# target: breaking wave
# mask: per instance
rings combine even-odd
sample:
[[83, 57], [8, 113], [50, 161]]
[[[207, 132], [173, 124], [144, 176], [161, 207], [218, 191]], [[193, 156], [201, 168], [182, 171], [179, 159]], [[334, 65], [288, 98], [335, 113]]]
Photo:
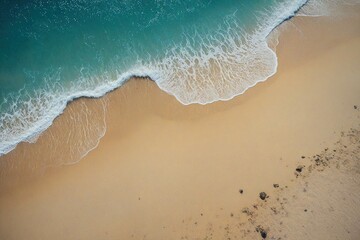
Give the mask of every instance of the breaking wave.
[[[40, 134], [50, 126], [56, 117], [62, 113], [69, 102], [82, 97], [98, 98], [122, 85], [132, 77], [149, 77], [164, 91], [175, 96], [183, 105], [194, 104], [206, 104], [221, 100], [228, 100], [244, 92], [258, 83], [264, 81], [276, 73], [277, 67], [277, 55], [269, 46], [267, 40], [273, 29], [299, 12], [302, 15], [321, 15], [325, 12], [316, 12], [315, 9], [319, 9], [318, 4], [322, 4], [321, 8], [325, 9], [323, 1], [310, 0], [307, 5], [305, 0], [298, 0], [291, 3], [279, 2], [273, 7], [266, 11], [256, 12], [256, 24], [250, 28], [245, 28], [236, 21], [236, 12], [224, 17], [222, 22], [216, 26], [216, 31], [207, 34], [196, 28], [190, 29], [183, 33], [179, 42], [171, 46], [161, 56], [145, 58], [139, 57], [135, 64], [125, 70], [105, 71], [97, 75], [88, 74], [85, 69], [80, 69], [80, 78], [76, 81], [70, 82], [64, 85], [61, 81], [62, 68], [56, 69], [44, 77], [46, 83], [44, 87], [31, 90], [26, 87], [15, 93], [8, 94], [0, 106], [0, 156], [11, 151], [21, 142], [34, 142]], [[84, 153], [89, 150], [85, 148]]]

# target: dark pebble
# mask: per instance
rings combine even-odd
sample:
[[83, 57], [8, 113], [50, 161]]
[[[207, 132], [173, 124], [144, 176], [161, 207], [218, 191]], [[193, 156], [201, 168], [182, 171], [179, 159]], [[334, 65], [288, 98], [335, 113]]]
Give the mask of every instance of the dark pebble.
[[302, 169], [305, 167], [303, 166], [298, 166], [296, 169], [296, 171], [300, 173], [301, 171], [302, 173]]
[[239, 190], [240, 194], [243, 194], [244, 190], [243, 192], [243, 189], [241, 189]]
[[273, 184], [274, 189], [275, 188], [278, 188], [279, 186], [279, 184]]
[[357, 105], [354, 105], [354, 109], [356, 110], [358, 108]]
[[304, 212], [307, 212], [307, 209], [305, 209]]
[[306, 156], [301, 156], [302, 159], [306, 158], [304, 157]]
[[267, 233], [260, 225], [256, 227], [256, 232], [260, 233], [261, 236], [264, 240], [267, 236]]
[[259, 195], [260, 199], [265, 200], [267, 198], [267, 194], [265, 192], [261, 192]]
[[262, 238], [265, 239], [267, 236], [267, 232], [265, 230], [261, 230], [260, 233]]

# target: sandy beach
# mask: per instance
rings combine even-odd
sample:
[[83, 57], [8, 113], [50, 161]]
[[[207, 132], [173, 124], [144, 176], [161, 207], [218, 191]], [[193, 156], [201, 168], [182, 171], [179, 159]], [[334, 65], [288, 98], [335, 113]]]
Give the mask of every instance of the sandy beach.
[[[69, 104], [65, 111], [35, 143], [21, 143], [15, 150], [0, 158], [1, 175], [0, 188], [0, 239], [12, 240], [27, 239], [87, 239], [262, 239], [265, 232], [268, 239], [357, 239], [360, 233], [358, 223], [360, 219], [359, 181], [360, 79], [360, 19], [357, 9], [352, 9], [347, 16], [331, 17], [295, 17], [275, 31], [281, 32], [276, 50], [279, 62], [278, 71], [273, 77], [229, 101], [202, 105], [182, 105], [175, 98], [160, 90], [155, 83], [147, 79], [133, 79], [120, 88], [99, 99], [79, 99]], [[83, 153], [78, 148], [86, 146], [96, 147], [78, 162]], [[323, 164], [326, 153], [332, 151], [332, 164]], [[259, 198], [259, 192], [265, 192], [268, 197], [264, 200]], [[321, 164], [314, 160], [317, 154], [321, 155]], [[22, 159], [21, 163], [13, 164], [14, 159]], [[98, 135], [104, 135], [97, 146]]]

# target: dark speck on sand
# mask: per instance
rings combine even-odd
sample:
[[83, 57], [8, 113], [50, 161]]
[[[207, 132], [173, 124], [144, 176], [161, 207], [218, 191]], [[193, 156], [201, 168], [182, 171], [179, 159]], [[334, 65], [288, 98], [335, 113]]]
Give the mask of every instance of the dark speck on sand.
[[298, 166], [296, 169], [296, 171], [300, 173], [301, 171], [302, 173], [302, 169], [305, 167], [303, 166]]
[[260, 199], [265, 200], [267, 198], [267, 194], [265, 192], [261, 192], [259, 195]]
[[267, 236], [267, 232], [262, 228], [264, 227], [261, 227], [260, 225], [256, 227], [256, 231], [260, 233], [261, 236], [264, 240]]

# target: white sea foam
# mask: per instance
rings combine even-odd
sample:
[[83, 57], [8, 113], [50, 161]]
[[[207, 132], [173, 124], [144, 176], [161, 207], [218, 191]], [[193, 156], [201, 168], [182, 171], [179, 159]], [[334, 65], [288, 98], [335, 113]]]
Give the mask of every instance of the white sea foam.
[[[12, 94], [6, 99], [5, 103], [11, 102], [10, 107], [7, 107], [8, 111], [0, 114], [0, 156], [9, 152], [15, 148], [18, 143], [23, 142], [34, 142], [42, 132], [48, 128], [53, 123], [54, 119], [62, 113], [66, 107], [67, 103], [82, 97], [98, 98], [104, 95], [108, 92], [120, 86], [129, 79], [134, 76], [144, 77], [149, 76], [155, 76], [150, 69], [146, 69], [143, 67], [138, 67], [123, 74], [115, 81], [111, 81], [110, 78], [104, 76], [100, 79], [84, 78], [66, 90], [61, 85], [55, 84], [49, 84], [47, 87], [40, 90], [36, 90], [30, 93], [23, 89], [16, 94]], [[51, 75], [51, 82], [57, 81]], [[28, 96], [27, 100], [19, 97], [21, 96]]]
[[311, 16], [315, 17], [324, 16], [333, 16], [338, 14], [342, 14], [343, 13], [338, 13], [338, 8], [342, 6], [348, 6], [360, 4], [360, 0], [309, 0], [306, 5], [302, 8], [300, 10], [297, 14], [297, 15], [302, 16], [307, 16], [307, 17]]
[[[9, 152], [15, 148], [17, 144], [23, 141], [32, 142], [46, 129], [51, 125], [55, 118], [63, 112], [68, 102], [81, 97], [87, 97], [98, 98], [120, 86], [133, 76], [150, 77], [163, 90], [173, 95], [182, 103], [186, 105], [194, 103], [205, 104], [221, 100], [228, 100], [244, 92], [251, 87], [275, 74], [277, 69], [277, 57], [274, 51], [267, 45], [267, 38], [274, 28], [293, 15], [307, 0], [299, 0], [292, 4], [279, 4], [276, 9], [272, 9], [267, 12], [258, 13], [259, 23], [253, 32], [245, 33], [235, 21], [233, 16], [226, 17], [219, 27], [217, 34], [199, 37], [195, 28], [193, 34], [184, 34], [183, 43], [168, 50], [165, 57], [147, 62], [140, 61], [128, 71], [122, 73], [114, 80], [106, 75], [99, 77], [84, 76], [78, 83], [65, 89], [57, 84], [50, 84], [44, 89], [29, 93], [24, 90], [7, 98], [7, 102], [11, 104], [8, 112], [0, 114], [0, 156]], [[84, 150], [83, 155], [95, 147], [97, 143]], [[193, 42], [201, 43], [201, 48], [194, 48]], [[27, 100], [20, 100], [19, 96], [29, 96]], [[49, 76], [50, 82], [54, 83], [54, 76]], [[306, 10], [300, 13], [305, 14]]]
[[[306, 1], [298, 1], [295, 5], [284, 4], [278, 4], [277, 7], [266, 12], [257, 13], [258, 20], [258, 24], [253, 32], [249, 33], [244, 32], [232, 16], [228, 16], [221, 25], [216, 34], [199, 38], [195, 31], [192, 36], [188, 35], [185, 36], [186, 42], [178, 48], [170, 49], [165, 58], [155, 63], [150, 67], [160, 74], [156, 82], [161, 89], [173, 95], [182, 103], [186, 105], [194, 103], [205, 104], [221, 100], [228, 100], [244, 92], [249, 88], [260, 82], [264, 81], [277, 72], [277, 58], [275, 52], [267, 45], [267, 37], [275, 27], [294, 14]], [[191, 41], [200, 41], [202, 47], [200, 51], [192, 47]]]

